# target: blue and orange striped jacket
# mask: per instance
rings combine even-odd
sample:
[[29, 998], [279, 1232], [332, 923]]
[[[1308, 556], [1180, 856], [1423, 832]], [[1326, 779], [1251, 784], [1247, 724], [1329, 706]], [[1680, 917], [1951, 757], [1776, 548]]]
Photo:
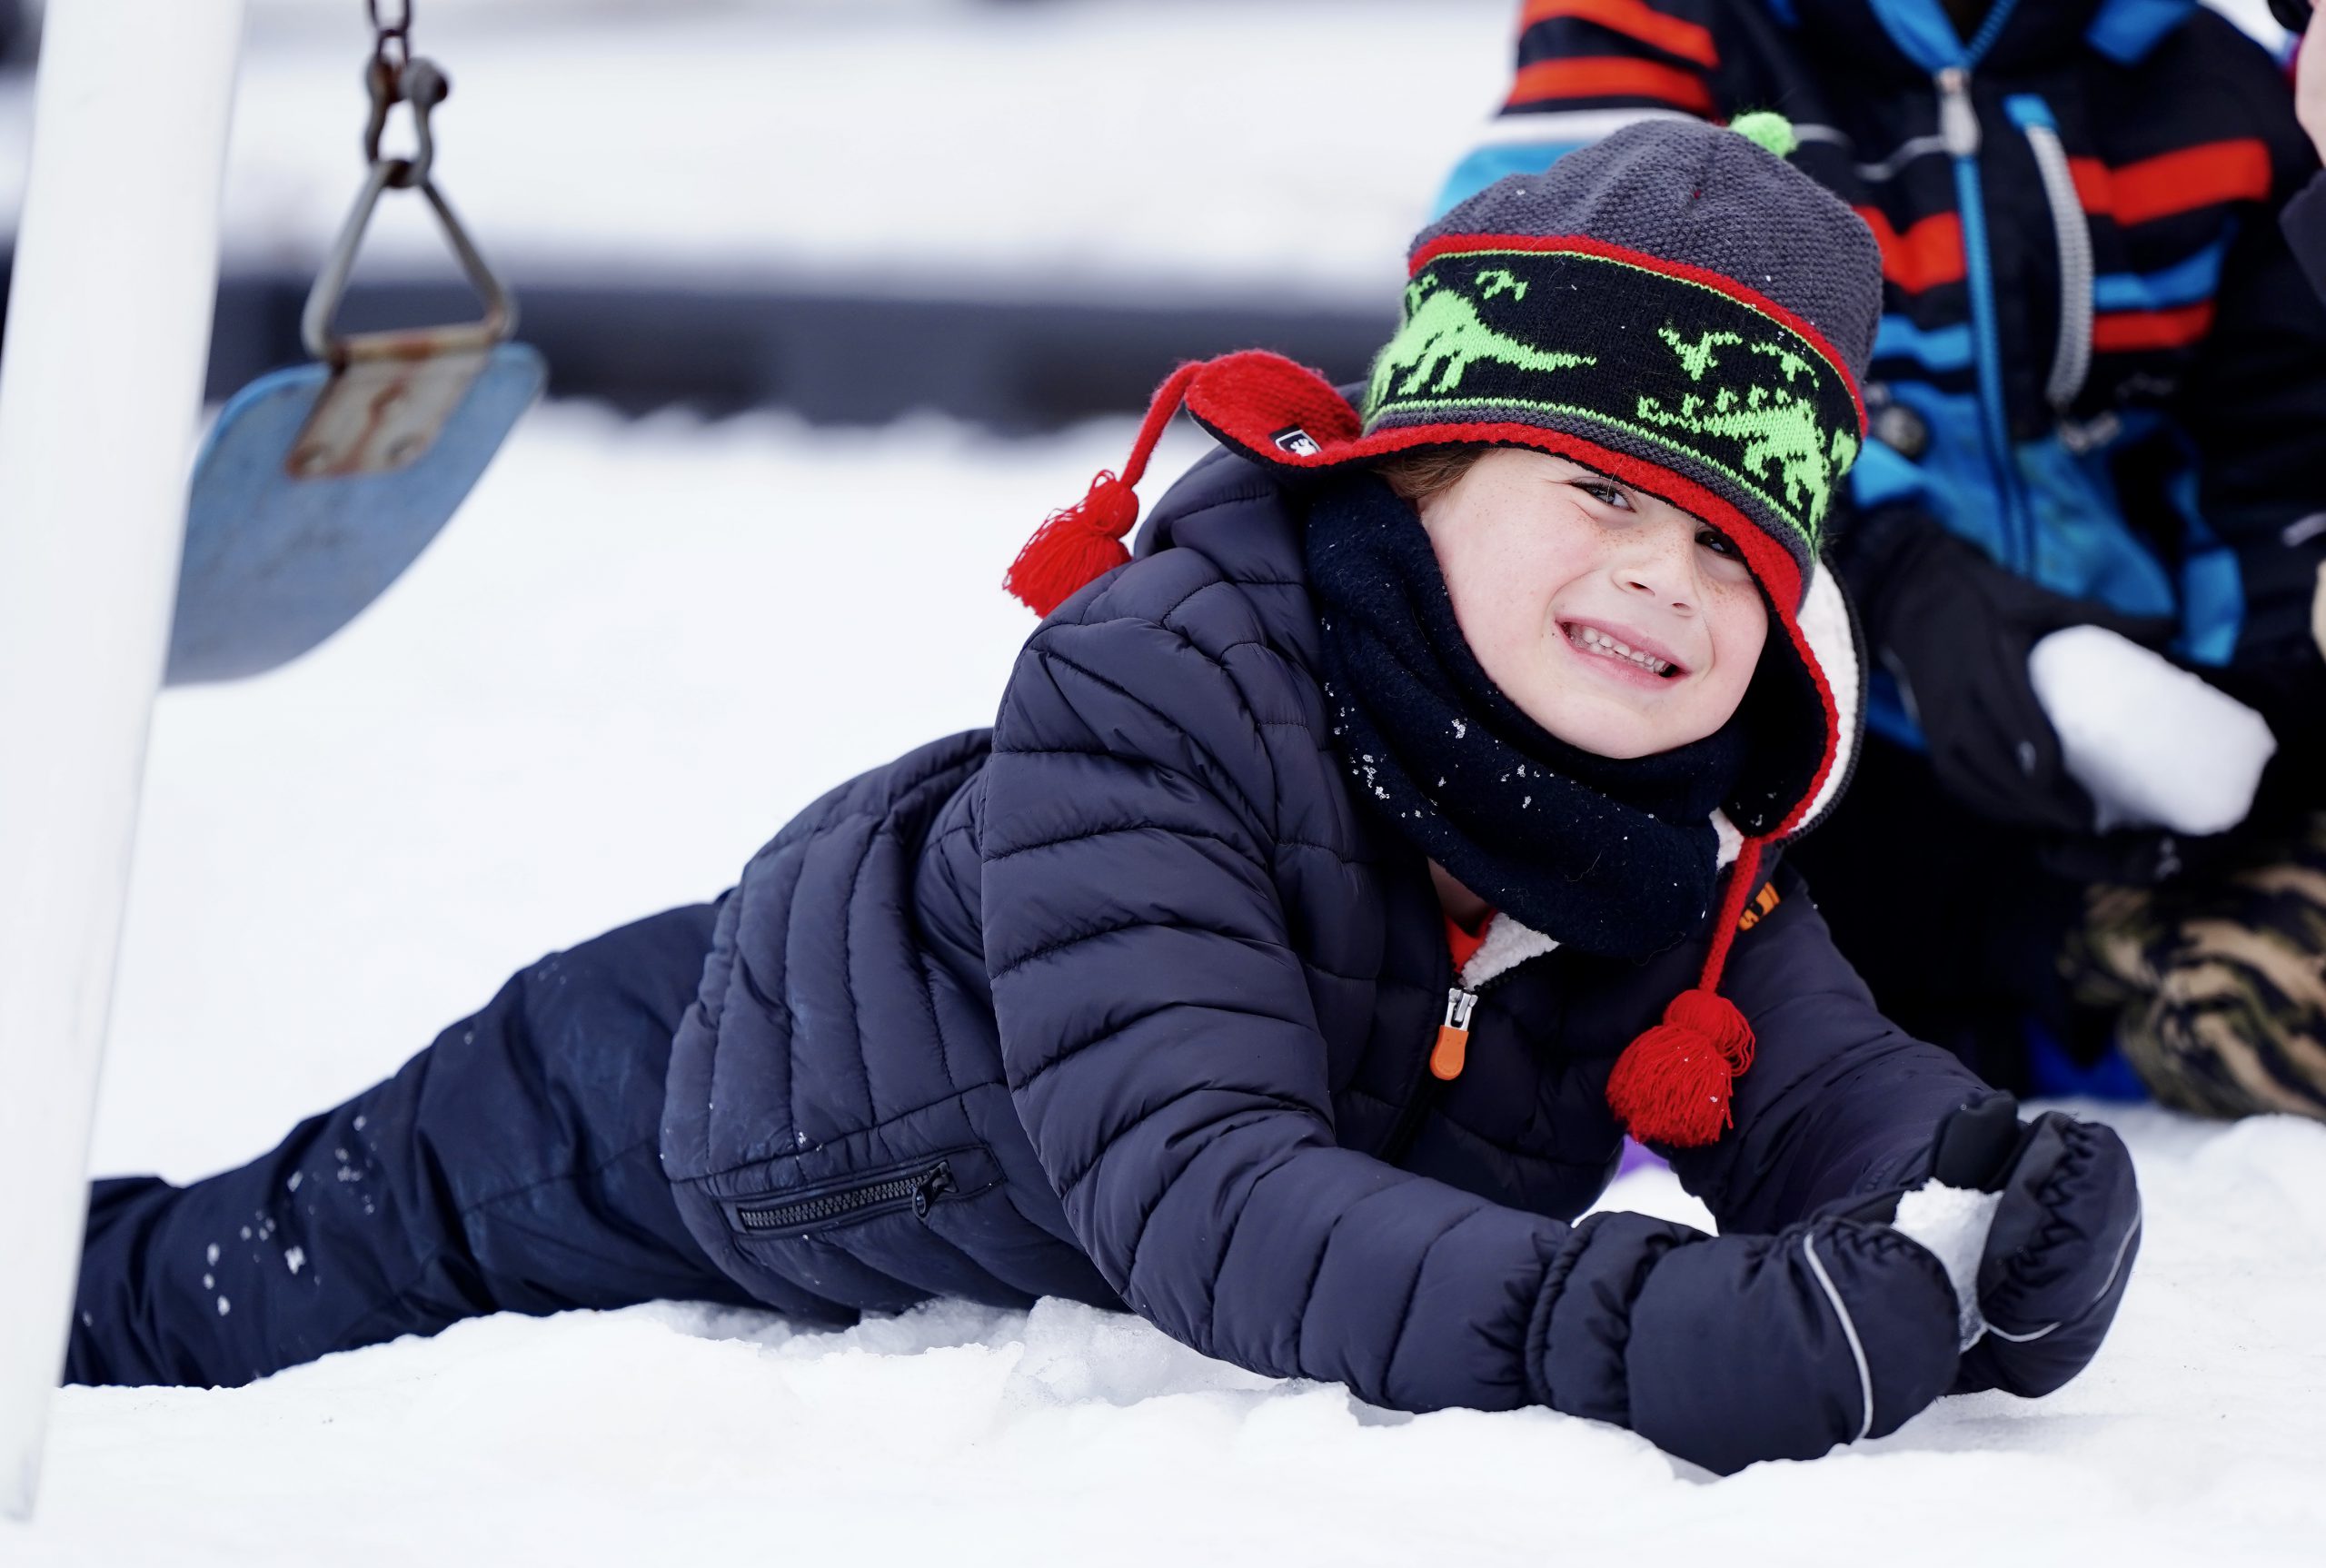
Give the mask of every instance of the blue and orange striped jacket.
[[[2318, 171], [2279, 61], [2197, 0], [1995, 0], [1974, 37], [1960, 38], [1939, 0], [1525, 0], [1508, 101], [1444, 189], [1440, 210], [1504, 174], [1532, 170], [1639, 116], [1778, 111], [1795, 124], [1798, 164], [1849, 201], [1873, 229], [1884, 255], [1884, 308], [1867, 399], [1874, 437], [1854, 475], [1853, 511], [1915, 507], [2048, 590], [2176, 626], [2173, 652], [2264, 712], [2281, 738], [2320, 727], [2326, 678], [2311, 620], [2326, 552], [2326, 313], [2278, 229], [2277, 210]], [[1870, 720], [1897, 739], [1916, 738], [1894, 693], [1875, 692]]]

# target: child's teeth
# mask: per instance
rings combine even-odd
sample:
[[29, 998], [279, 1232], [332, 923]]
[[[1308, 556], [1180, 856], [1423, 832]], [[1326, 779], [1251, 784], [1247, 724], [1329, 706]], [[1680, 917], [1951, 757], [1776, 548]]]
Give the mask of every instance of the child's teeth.
[[1661, 674], [1670, 668], [1667, 662], [1644, 652], [1635, 651], [1621, 641], [1594, 629], [1585, 627], [1577, 630], [1576, 640], [1591, 650], [1609, 656], [1625, 658], [1653, 672]]

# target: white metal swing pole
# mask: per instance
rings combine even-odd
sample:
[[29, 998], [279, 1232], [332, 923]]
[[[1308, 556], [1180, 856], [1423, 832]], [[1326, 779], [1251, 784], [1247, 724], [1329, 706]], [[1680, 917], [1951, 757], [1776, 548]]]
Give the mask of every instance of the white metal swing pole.
[[218, 269], [218, 210], [244, 0], [52, 0], [45, 9], [26, 196], [18, 231], [0, 373], [0, 1513], [30, 1514], [51, 1391], [60, 1375], [77, 1270], [90, 1126], [123, 913], [150, 710], [163, 670], [182, 542], [189, 442], [198, 416]]

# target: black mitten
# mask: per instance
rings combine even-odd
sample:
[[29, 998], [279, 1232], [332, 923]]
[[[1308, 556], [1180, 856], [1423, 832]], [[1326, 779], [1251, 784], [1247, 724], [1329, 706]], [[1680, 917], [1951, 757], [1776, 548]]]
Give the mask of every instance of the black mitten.
[[2029, 651], [2044, 635], [2070, 625], [2101, 624], [2142, 642], [2153, 641], [2159, 628], [2114, 614], [2104, 607], [2065, 599], [2023, 580], [1929, 518], [1905, 509], [1894, 509], [1865, 518], [1847, 553], [1845, 570], [1856, 592], [1869, 643], [1884, 667], [1898, 680], [1926, 740], [1933, 771], [1949, 793], [1974, 812], [1997, 822], [2084, 838], [2094, 833], [2095, 815], [2090, 797], [2065, 770], [2056, 733], [2033, 690], [2028, 670]]
[[1977, 1298], [1988, 1332], [1963, 1354], [1954, 1392], [1998, 1388], [2031, 1399], [2053, 1392], [2073, 1378], [2099, 1351], [2122, 1300], [2140, 1244], [2142, 1209], [2131, 1156], [2112, 1128], [2050, 1111], [2019, 1130], [2006, 1157], [1975, 1186], [2002, 1195], [1980, 1263]]
[[1669, 1452], [1723, 1474], [1768, 1458], [1813, 1458], [1838, 1444], [1893, 1432], [1949, 1388], [1958, 1373], [1955, 1298], [1943, 1269], [1926, 1249], [1885, 1226], [1825, 1217], [1770, 1236], [1707, 1236], [1687, 1227], [1628, 1213], [1587, 1216], [1551, 1267], [1527, 1335], [1534, 1397], [1565, 1413], [1626, 1424]]
[[[1953, 1394], [1997, 1388], [2028, 1398], [2050, 1394], [2072, 1380], [2098, 1352], [2122, 1298], [2138, 1247], [2142, 1211], [2131, 1157], [2113, 1129], [2053, 1111], [2022, 1125], [2012, 1096], [1995, 1093], [1956, 1109], [1939, 1125], [1929, 1160], [1928, 1182], [1963, 1193], [1997, 1195], [1975, 1257], [1976, 1339], [1963, 1350]], [[1848, 1218], [1894, 1223], [1937, 1253], [1962, 1291], [1974, 1276], [1963, 1236], [1943, 1214], [1936, 1226], [1901, 1217], [1901, 1206], [1915, 1198], [1894, 1189], [1834, 1207]], [[1953, 1213], [1972, 1224], [1971, 1208], [1957, 1197]]]

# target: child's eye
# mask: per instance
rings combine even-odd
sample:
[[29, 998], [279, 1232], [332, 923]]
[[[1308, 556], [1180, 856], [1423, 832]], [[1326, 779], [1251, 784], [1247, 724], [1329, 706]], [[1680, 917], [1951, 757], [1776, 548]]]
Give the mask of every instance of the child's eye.
[[1700, 531], [1696, 538], [1696, 542], [1722, 557], [1733, 560], [1742, 560], [1741, 553], [1732, 541], [1715, 530], [1707, 528]]
[[1603, 481], [1582, 480], [1574, 481], [1576, 487], [1605, 504], [1622, 510], [1632, 510], [1628, 494], [1619, 487]]

